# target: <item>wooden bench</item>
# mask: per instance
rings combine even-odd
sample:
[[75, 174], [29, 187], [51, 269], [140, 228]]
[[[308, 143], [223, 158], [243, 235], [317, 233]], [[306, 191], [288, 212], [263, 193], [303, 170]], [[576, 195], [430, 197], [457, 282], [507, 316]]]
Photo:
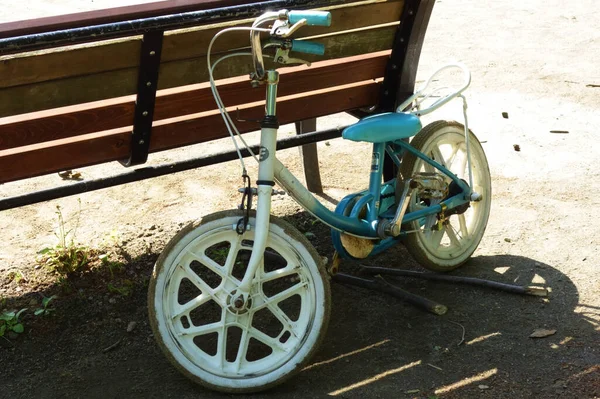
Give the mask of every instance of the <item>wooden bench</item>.
[[[118, 160], [129, 166], [144, 163], [147, 154], [225, 137], [227, 133], [211, 94], [206, 63], [208, 43], [215, 33], [227, 26], [248, 26], [252, 19], [267, 9], [326, 9], [332, 12], [332, 27], [303, 27], [298, 35], [325, 44], [325, 56], [301, 56], [313, 62], [312, 66], [281, 67], [278, 109], [281, 123], [307, 121], [299, 130], [314, 131], [314, 118], [341, 112], [352, 112], [356, 115], [391, 111], [397, 103], [412, 93], [422, 43], [434, 0], [372, 0], [351, 2], [312, 0], [276, 0], [250, 5], [238, 0], [168, 1], [17, 23], [0, 24], [0, 184], [80, 167]], [[264, 111], [264, 88], [253, 89], [249, 84], [250, 59], [236, 57], [222, 62], [216, 70], [222, 100], [232, 110], [238, 109], [245, 119], [260, 119]], [[233, 49], [248, 48], [248, 32], [235, 32], [217, 40], [213, 52], [213, 60]], [[240, 132], [257, 131], [257, 123], [238, 122]]]

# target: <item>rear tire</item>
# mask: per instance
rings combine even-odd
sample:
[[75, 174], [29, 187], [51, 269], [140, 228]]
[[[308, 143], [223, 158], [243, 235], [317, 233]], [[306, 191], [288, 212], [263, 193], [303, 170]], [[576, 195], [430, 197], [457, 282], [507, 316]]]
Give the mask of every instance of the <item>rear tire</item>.
[[[491, 180], [488, 163], [482, 146], [474, 134], [469, 130], [470, 148], [474, 190], [483, 196], [480, 202], [471, 202], [469, 208], [463, 213], [449, 216], [448, 223], [439, 231], [432, 231], [431, 227], [438, 222], [436, 215], [426, 218], [425, 223], [417, 220], [406, 225], [405, 230], [419, 230], [415, 233], [408, 233], [405, 243], [407, 249], [419, 264], [430, 270], [444, 272], [456, 269], [469, 259], [478, 246], [483, 236], [489, 216], [491, 203]], [[410, 142], [413, 147], [441, 164], [461, 178], [468, 182], [469, 178], [466, 153], [466, 145], [463, 125], [453, 121], [436, 121], [423, 128]], [[404, 157], [399, 172], [397, 186], [401, 188], [404, 181], [419, 172], [433, 172], [438, 170], [408, 152]], [[410, 212], [425, 208], [427, 204], [419, 199], [418, 194], [414, 193], [410, 199], [408, 210]], [[448, 177], [446, 182], [452, 181]]]

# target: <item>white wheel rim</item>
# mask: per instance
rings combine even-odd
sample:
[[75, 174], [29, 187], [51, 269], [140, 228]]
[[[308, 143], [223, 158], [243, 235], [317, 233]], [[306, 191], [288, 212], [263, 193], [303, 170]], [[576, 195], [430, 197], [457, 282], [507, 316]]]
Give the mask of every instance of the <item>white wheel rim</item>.
[[[316, 297], [313, 278], [307, 268], [301, 264], [301, 257], [294, 248], [276, 234], [270, 233], [268, 246], [279, 254], [278, 259], [285, 260], [285, 266], [266, 272], [265, 261], [261, 264], [250, 293], [251, 301], [249, 308], [237, 314], [229, 305], [231, 295], [241, 280], [233, 275], [234, 266], [241, 252], [249, 251], [252, 247], [244, 241], [253, 239], [253, 231], [248, 231], [240, 237], [230, 225], [211, 230], [191, 241], [177, 256], [165, 281], [162, 298], [165, 326], [169, 336], [189, 363], [209, 374], [228, 379], [244, 379], [260, 377], [284, 366], [301, 350], [311, 331], [315, 319]], [[191, 314], [209, 305], [220, 308], [212, 317], [216, 320], [202, 324]], [[229, 250], [221, 266], [208, 251], [219, 243], [227, 243]], [[182, 284], [187, 279], [200, 293], [189, 300], [180, 303]], [[265, 332], [263, 327], [259, 325], [266, 314], [281, 325], [279, 333]], [[258, 342], [265, 351], [270, 350], [270, 354], [260, 358], [248, 359], [254, 342]], [[265, 293], [265, 287], [282, 283], [295, 279], [287, 288], [276, 294]], [[299, 302], [297, 313], [292, 316], [280, 306], [291, 298]], [[204, 280], [198, 270], [205, 271], [221, 282], [216, 285]], [[213, 340], [216, 335], [214, 354], [198, 342]], [[231, 329], [238, 331], [239, 339], [230, 340]]]
[[[473, 245], [478, 245], [482, 232], [486, 224], [485, 215], [490, 199], [489, 178], [486, 166], [487, 162], [484, 154], [480, 147], [471, 143], [471, 161], [473, 176], [473, 191], [482, 194], [482, 200], [478, 202], [471, 202], [469, 207], [464, 213], [449, 216], [445, 225], [439, 231], [431, 230], [432, 226], [438, 222], [435, 215], [428, 217], [424, 225], [419, 227], [419, 233], [420, 241], [426, 250], [440, 260], [455, 260], [464, 254], [473, 252]], [[469, 181], [466, 147], [464, 133], [453, 127], [443, 129], [423, 146], [422, 152], [429, 156], [467, 182]], [[419, 159], [415, 166], [415, 172], [440, 172], [430, 165]], [[415, 194], [411, 199], [411, 210], [417, 210], [425, 208]], [[446, 178], [447, 183], [451, 183], [451, 179]]]

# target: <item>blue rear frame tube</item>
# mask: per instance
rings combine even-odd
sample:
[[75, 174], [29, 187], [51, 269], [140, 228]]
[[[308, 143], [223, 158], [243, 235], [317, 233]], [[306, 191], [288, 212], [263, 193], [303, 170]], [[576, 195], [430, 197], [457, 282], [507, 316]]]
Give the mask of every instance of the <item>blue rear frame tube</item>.
[[368, 213], [368, 220], [377, 220], [379, 213], [381, 188], [382, 184], [382, 175], [385, 150], [385, 143], [375, 143], [373, 145], [371, 169], [369, 183], [369, 191], [372, 196], [372, 198], [369, 204]]
[[[304, 208], [331, 228], [361, 237], [378, 238], [377, 230], [378, 218], [378, 209], [376, 205], [379, 201], [382, 182], [383, 157], [387, 143], [375, 143], [373, 147], [373, 159], [379, 156], [379, 163], [376, 168], [373, 160], [370, 176], [369, 191], [358, 200], [349, 216], [344, 216], [331, 211], [324, 206], [311, 194], [307, 202], [296, 199]], [[440, 213], [442, 208], [451, 209], [468, 202], [471, 191], [470, 187], [449, 170], [405, 142], [395, 142], [400, 146], [448, 176], [459, 185], [463, 192], [449, 198], [434, 206], [405, 214], [402, 221], [404, 223], [415, 221], [430, 215]], [[365, 205], [368, 205], [367, 220], [357, 218], [360, 211]]]

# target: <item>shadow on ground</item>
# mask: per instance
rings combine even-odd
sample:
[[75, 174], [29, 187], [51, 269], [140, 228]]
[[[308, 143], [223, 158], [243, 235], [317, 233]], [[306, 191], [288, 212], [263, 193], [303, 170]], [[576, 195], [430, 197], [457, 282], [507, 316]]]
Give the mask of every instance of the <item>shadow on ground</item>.
[[[450, 311], [444, 316], [431, 315], [384, 294], [338, 284], [332, 286], [333, 310], [327, 337], [317, 355], [305, 369], [284, 385], [252, 397], [274, 397], [307, 398], [327, 396], [346, 398], [482, 398], [574, 397], [591, 398], [599, 394], [600, 357], [597, 327], [589, 316], [600, 314], [600, 308], [580, 304], [577, 289], [568, 277], [553, 267], [524, 257], [499, 255], [476, 257], [454, 274], [522, 285], [544, 285], [553, 289], [548, 299], [510, 294], [489, 289], [406, 278], [393, 280], [400, 287], [447, 305]], [[145, 279], [149, 277], [157, 252], [130, 261], [126, 266], [140, 279], [127, 296], [102, 291], [93, 286], [99, 276], [82, 276], [73, 293], [56, 301], [56, 311], [51, 318], [27, 320], [28, 330], [11, 345], [4, 344], [0, 350], [3, 392], [14, 398], [71, 398], [75, 397], [98, 398], [217, 398], [226, 396], [193, 385], [170, 365], [156, 346], [147, 320]], [[325, 226], [314, 226], [305, 215], [299, 214], [289, 218], [302, 232], [313, 231], [311, 239], [322, 255], [330, 255], [332, 250]], [[400, 244], [384, 255], [365, 262], [371, 265], [419, 269]], [[556, 330], [556, 334], [540, 339], [528, 338], [538, 328]], [[357, 264], [349, 261], [342, 264], [343, 272], [356, 272]], [[58, 287], [48, 287], [44, 294], [51, 295]], [[137, 323], [132, 332], [125, 331], [131, 322]], [[587, 309], [583, 314], [574, 312], [577, 306]]]

